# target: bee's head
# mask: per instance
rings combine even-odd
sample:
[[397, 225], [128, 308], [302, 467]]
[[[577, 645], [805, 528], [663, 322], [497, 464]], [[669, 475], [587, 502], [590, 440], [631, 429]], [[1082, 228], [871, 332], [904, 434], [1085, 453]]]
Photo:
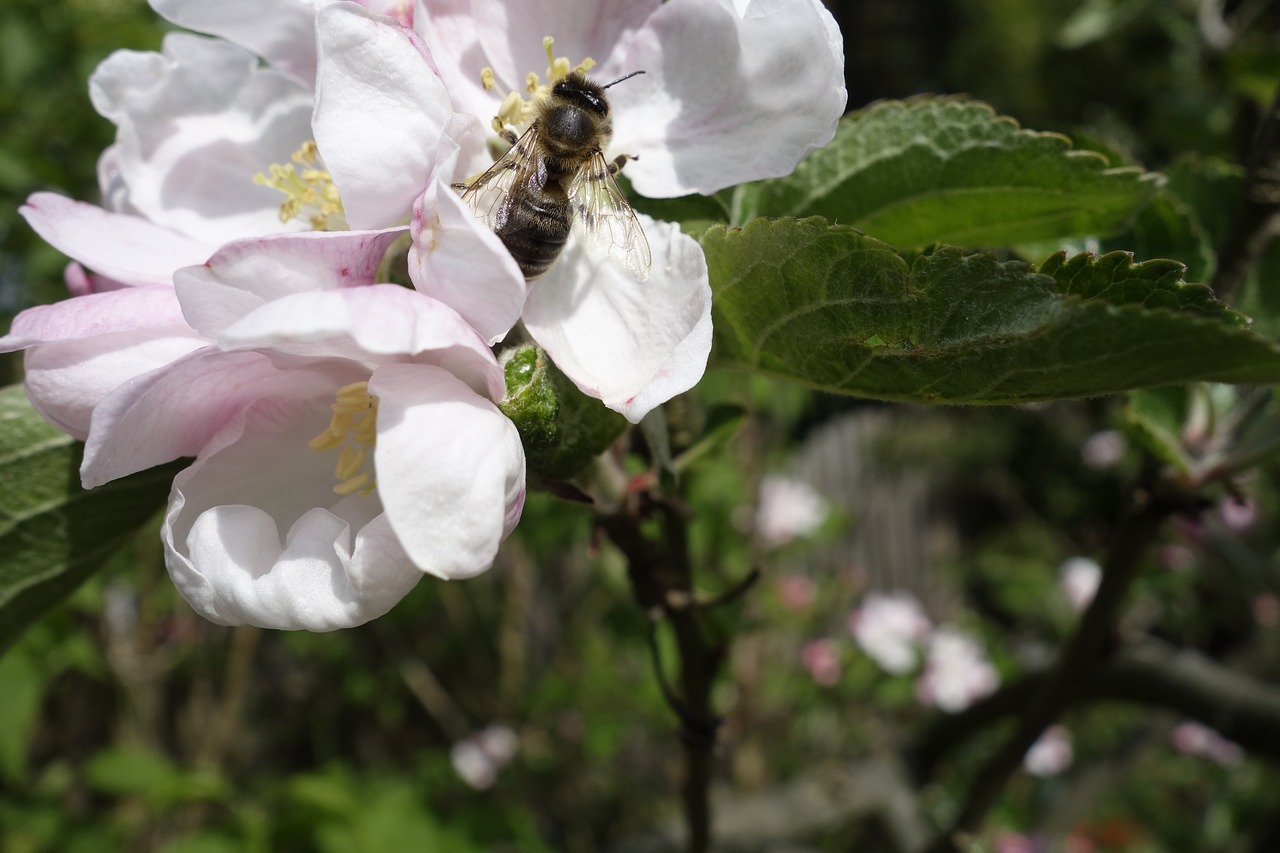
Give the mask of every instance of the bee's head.
[[603, 117], [609, 115], [609, 106], [602, 87], [589, 80], [579, 72], [573, 72], [556, 83], [552, 89], [552, 99], [559, 99]]

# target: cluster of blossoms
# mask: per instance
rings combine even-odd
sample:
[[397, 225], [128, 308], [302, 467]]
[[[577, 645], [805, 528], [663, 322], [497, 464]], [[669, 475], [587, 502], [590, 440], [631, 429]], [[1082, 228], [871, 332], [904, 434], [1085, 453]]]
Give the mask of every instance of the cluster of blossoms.
[[999, 685], [999, 675], [987, 658], [981, 643], [972, 635], [947, 625], [935, 627], [917, 600], [910, 593], [900, 591], [889, 593], [870, 592], [866, 595], [861, 604], [849, 617], [849, 628], [857, 645], [885, 671], [895, 675], [905, 675], [916, 669], [923, 654], [923, 665], [916, 682], [916, 697], [922, 704], [951, 712], [962, 710], [995, 690]]
[[[189, 31], [169, 34], [160, 52], [117, 52], [89, 80], [93, 106], [117, 126], [116, 142], [100, 157], [101, 208], [49, 193], [36, 193], [22, 210], [34, 230], [73, 260], [65, 275], [73, 298], [21, 313], [0, 349], [25, 349], [27, 396], [50, 422], [86, 443], [82, 479], [89, 488], [180, 457], [195, 459], [174, 481], [163, 530], [167, 566], [182, 595], [204, 616], [219, 623], [325, 631], [366, 622], [391, 608], [425, 573], [452, 580], [485, 571], [520, 516], [525, 494], [524, 456], [518, 434], [497, 406], [506, 390], [494, 348], [519, 323], [581, 390], [634, 421], [699, 381], [711, 344], [710, 289], [702, 249], [674, 225], [641, 217], [654, 256], [650, 278], [642, 284], [572, 242], [548, 276], [529, 286], [495, 234], [467, 208], [451, 186], [491, 164], [487, 138], [494, 115], [520, 130], [530, 104], [577, 62], [605, 80], [636, 69], [647, 72], [617, 91], [612, 152], [637, 156], [626, 173], [645, 196], [676, 196], [788, 173], [805, 154], [829, 141], [844, 105], [842, 45], [834, 22], [817, 0], [577, 0], [553, 4], [478, 0], [225, 0], [150, 0], [157, 13]], [[389, 282], [390, 259], [407, 248], [409, 287]]]

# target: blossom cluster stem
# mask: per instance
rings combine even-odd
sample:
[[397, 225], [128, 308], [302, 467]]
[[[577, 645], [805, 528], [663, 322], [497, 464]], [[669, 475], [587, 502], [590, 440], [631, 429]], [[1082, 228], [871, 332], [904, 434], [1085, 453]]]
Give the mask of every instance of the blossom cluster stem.
[[[711, 688], [723, 658], [723, 649], [706, 630], [693, 598], [692, 567], [689, 555], [687, 520], [678, 508], [668, 503], [649, 504], [642, 496], [630, 495], [618, 510], [601, 518], [601, 528], [627, 559], [628, 574], [636, 601], [655, 623], [665, 621], [674, 633], [679, 659], [679, 691], [669, 690], [656, 655], [657, 675], [667, 698], [681, 722], [681, 738], [685, 755], [685, 775], [682, 788], [683, 808], [690, 853], [703, 853], [711, 848], [711, 812], [709, 796], [715, 740], [719, 722], [711, 709]], [[642, 528], [643, 513], [652, 506], [659, 514], [661, 542], [657, 541]]]
[[1031, 698], [1020, 718], [1015, 731], [979, 770], [974, 777], [962, 809], [949, 828], [928, 848], [933, 853], [949, 853], [965, 848], [966, 839], [978, 830], [1033, 743], [1087, 688], [1100, 663], [1108, 640], [1113, 636], [1120, 608], [1148, 551], [1166, 520], [1185, 503], [1174, 496], [1139, 490], [1108, 551], [1099, 588], [1073, 634], [1061, 650], [1045, 682]]

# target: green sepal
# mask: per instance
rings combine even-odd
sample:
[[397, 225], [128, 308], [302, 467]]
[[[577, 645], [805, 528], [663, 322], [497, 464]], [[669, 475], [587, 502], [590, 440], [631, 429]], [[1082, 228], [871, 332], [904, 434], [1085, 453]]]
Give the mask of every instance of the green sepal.
[[621, 415], [608, 409], [598, 400], [586, 396], [556, 367], [546, 353], [533, 344], [524, 344], [501, 353], [507, 392], [499, 407], [517, 426], [525, 450], [527, 469], [533, 482], [567, 481], [578, 474], [625, 430], [627, 422]]

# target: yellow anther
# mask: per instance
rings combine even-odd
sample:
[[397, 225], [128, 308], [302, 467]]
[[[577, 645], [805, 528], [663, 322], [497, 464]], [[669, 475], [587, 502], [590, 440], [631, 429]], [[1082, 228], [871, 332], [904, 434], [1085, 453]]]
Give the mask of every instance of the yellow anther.
[[343, 495], [349, 495], [362, 489], [370, 481], [370, 475], [366, 472], [344, 481], [335, 486], [333, 490], [336, 494]]
[[496, 86], [493, 68], [486, 66], [481, 71], [481, 81], [483, 86], [486, 91], [492, 91]]
[[339, 388], [330, 407], [333, 414], [326, 429], [309, 442], [309, 447], [318, 451], [341, 449], [335, 468], [335, 476], [339, 483], [334, 488], [335, 494], [346, 495], [357, 493], [370, 494], [376, 489], [371, 473], [361, 470], [369, 460], [368, 450], [376, 445], [378, 399], [369, 394], [367, 382], [356, 382]]
[[530, 71], [526, 77], [525, 90], [530, 94], [536, 94], [541, 85], [541, 81], [537, 74]]
[[340, 197], [329, 173], [322, 166], [315, 141], [308, 141], [290, 156], [293, 163], [269, 164], [267, 174], [259, 173], [253, 177], [254, 183], [274, 189], [286, 196], [279, 209], [279, 218], [283, 223], [302, 218], [315, 230], [347, 230], [347, 225]]
[[327, 428], [324, 431], [309, 441], [308, 445], [312, 450], [321, 451], [334, 449], [341, 445], [345, 440], [345, 435], [336, 435]]
[[348, 480], [357, 474], [364, 464], [366, 457], [366, 452], [363, 448], [347, 446], [341, 449], [339, 460], [335, 468], [335, 476], [340, 480]]

